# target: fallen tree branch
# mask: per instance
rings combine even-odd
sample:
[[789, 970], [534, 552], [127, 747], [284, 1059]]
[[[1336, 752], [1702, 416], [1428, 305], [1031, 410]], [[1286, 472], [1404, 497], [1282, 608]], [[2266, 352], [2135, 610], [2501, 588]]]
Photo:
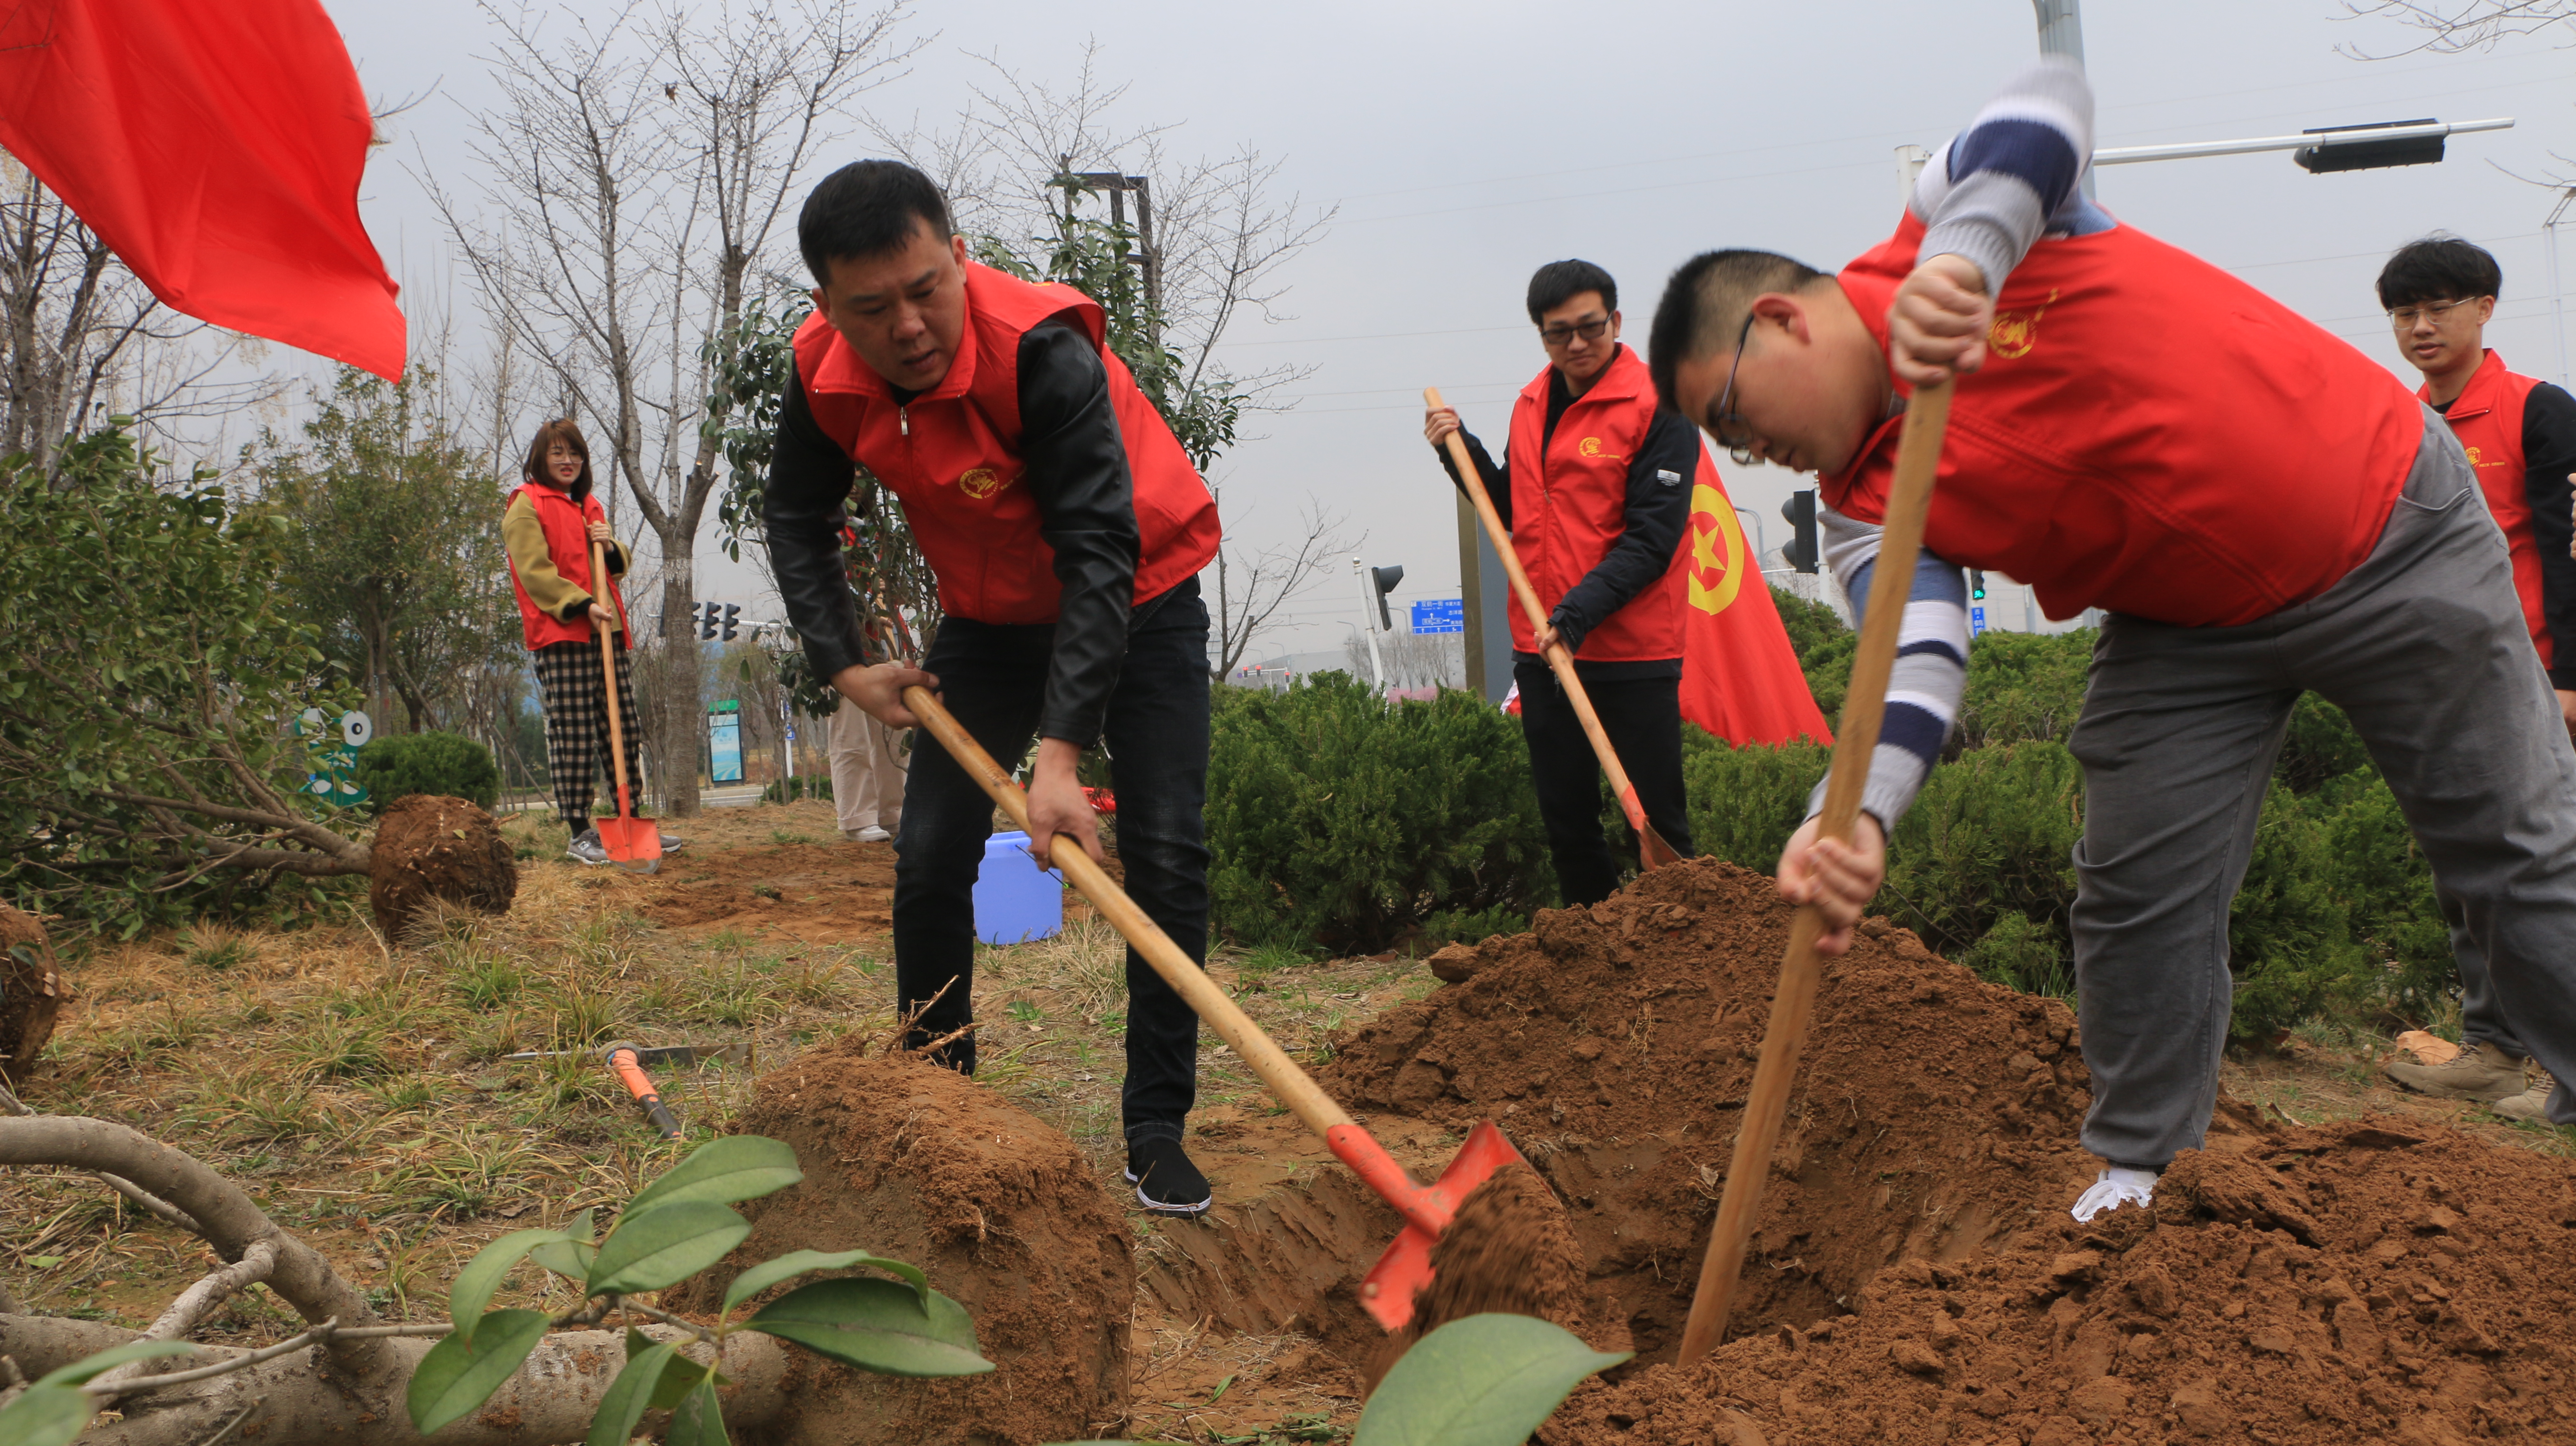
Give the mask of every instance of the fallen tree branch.
[[240, 1261], [210, 1273], [183, 1292], [145, 1332], [146, 1339], [183, 1341], [205, 1314], [226, 1298], [254, 1282], [267, 1280], [277, 1265], [278, 1253], [274, 1240], [254, 1241]]
[[[199, 1223], [203, 1235], [227, 1262], [241, 1262], [255, 1244], [269, 1241], [278, 1255], [266, 1284], [310, 1323], [336, 1319], [352, 1326], [378, 1324], [376, 1315], [320, 1254], [276, 1225], [243, 1191], [193, 1157], [116, 1123], [84, 1117], [34, 1115], [0, 1120], [0, 1164], [50, 1164], [111, 1172], [153, 1192]], [[334, 1340], [329, 1348], [335, 1363], [357, 1377], [376, 1374], [384, 1347], [379, 1343], [360, 1338]]]
[[[195, 1221], [171, 1205], [121, 1177], [97, 1171], [87, 1172], [151, 1214], [176, 1227], [201, 1236], [207, 1233]], [[0, 1085], [0, 1115], [26, 1117], [40, 1113], [14, 1096], [4, 1085]], [[0, 1305], [0, 1314], [16, 1313], [14, 1305]], [[0, 1289], [0, 1300], [6, 1300], [6, 1289]]]

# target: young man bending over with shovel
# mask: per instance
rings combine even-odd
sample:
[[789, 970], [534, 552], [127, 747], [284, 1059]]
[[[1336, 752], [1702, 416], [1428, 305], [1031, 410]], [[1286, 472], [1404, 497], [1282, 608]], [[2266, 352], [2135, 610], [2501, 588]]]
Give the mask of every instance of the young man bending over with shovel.
[[[1961, 372], [1886, 715], [1853, 844], [1818, 841], [1812, 817], [1783, 852], [1782, 894], [1821, 906], [1834, 953], [1884, 877], [1884, 833], [1914, 797], [1957, 711], [1966, 654], [1959, 567], [1991, 568], [2032, 584], [2051, 617], [2108, 610], [2072, 748], [2086, 770], [2086, 816], [2072, 921], [2083, 1048], [2095, 1091], [2082, 1142], [2110, 1166], [2076, 1204], [2077, 1218], [2148, 1198], [2163, 1166], [2204, 1139], [2229, 1019], [2228, 920], [2293, 703], [2311, 689], [2348, 711], [2490, 967], [2497, 995], [2542, 1064], [2565, 1078], [2576, 1057], [2576, 751], [2528, 635], [2505, 544], [2452, 433], [2379, 365], [2229, 274], [2121, 224], [2082, 197], [2093, 101], [2079, 70], [2054, 60], [2025, 72], [1927, 166], [1896, 235], [1833, 277], [1768, 252], [1712, 252], [1675, 273], [1652, 328], [1652, 364], [1663, 395], [1730, 449], [1819, 474], [1829, 557], [1857, 607], [1867, 596], [1903, 401], [1915, 385]], [[2576, 1123], [2563, 1091], [2551, 1118]]]
[[1619, 865], [1602, 834], [1600, 771], [1568, 694], [1543, 653], [1561, 640], [1653, 828], [1683, 857], [1691, 854], [1683, 780], [1679, 692], [1683, 671], [1683, 573], [1678, 560], [1704, 452], [1689, 422], [1660, 406], [1643, 362], [1620, 342], [1616, 281], [1592, 262], [1565, 260], [1542, 266], [1528, 284], [1527, 309], [1550, 361], [1514, 402], [1506, 464], [1498, 467], [1449, 407], [1426, 412], [1425, 435], [1457, 482], [1456, 465], [1443, 444], [1460, 433], [1549, 619], [1540, 631], [1519, 607], [1508, 608], [1514, 644], [1514, 671], [1536, 789], [1564, 904], [1581, 908], [1605, 899], [1619, 886]]
[[[917, 170], [893, 161], [862, 161], [833, 172], [810, 193], [799, 219], [800, 248], [816, 280], [815, 311], [794, 337], [796, 383], [784, 401], [763, 516], [778, 587], [815, 669], [889, 728], [915, 726], [901, 690], [928, 687], [991, 755], [1017, 760], [1039, 739], [1028, 795], [1033, 853], [1063, 832], [1099, 859], [1096, 819], [1075, 778], [1081, 752], [1104, 739], [1112, 757], [1125, 890], [1195, 960], [1205, 959], [1208, 855], [1202, 825], [1210, 714], [1206, 614], [1196, 578], [1219, 541], [1215, 504], [1181, 447], [1104, 340], [1102, 309], [1072, 288], [1027, 283], [968, 260], [939, 190]], [[992, 801], [941, 747], [916, 747], [904, 792], [893, 910], [898, 1002], [915, 1045], [937, 1043], [940, 1061], [972, 1073], [973, 887], [989, 835]], [[1131, 950], [1123, 1112], [1131, 1178], [1146, 1209], [1194, 1215], [1211, 1204], [1209, 1187], [1180, 1144], [1195, 1089], [1196, 1014]], [[855, 460], [896, 495], [939, 585], [943, 619], [922, 666], [865, 665], [838, 539]]]

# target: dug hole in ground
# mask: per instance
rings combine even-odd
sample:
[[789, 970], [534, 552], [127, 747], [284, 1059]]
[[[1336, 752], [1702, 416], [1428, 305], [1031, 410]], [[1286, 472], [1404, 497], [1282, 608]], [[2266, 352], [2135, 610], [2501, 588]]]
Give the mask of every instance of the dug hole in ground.
[[[1706, 860], [1659, 870], [1594, 909], [1542, 911], [1533, 931], [1435, 957], [1455, 984], [1344, 1030], [1319, 1079], [1419, 1174], [1437, 1169], [1466, 1125], [1495, 1118], [1562, 1202], [1584, 1270], [1569, 1303], [1562, 1281], [1533, 1281], [1530, 1298], [1597, 1348], [1638, 1352], [1631, 1365], [1579, 1387], [1539, 1436], [1544, 1443], [1783, 1443], [2404, 1442], [2576, 1439], [2562, 1323], [2576, 1275], [2576, 1167], [2408, 1116], [2302, 1128], [2224, 1101], [2207, 1149], [2176, 1161], [2151, 1211], [2125, 1208], [2080, 1227], [2065, 1212], [2098, 1165], [2075, 1144], [2088, 1086], [2065, 1005], [1986, 984], [1878, 919], [1828, 969], [1726, 1343], [1690, 1372], [1671, 1364], [1757, 1054], [1791, 914], [1760, 875]], [[791, 1141], [808, 1182], [764, 1203], [744, 1258], [853, 1242], [918, 1263], [973, 1312], [995, 1374], [943, 1383], [817, 1376], [784, 1433], [804, 1441], [1035, 1442], [1111, 1432], [1130, 1415], [1132, 1312], [1151, 1308], [1217, 1333], [1300, 1332], [1306, 1371], [1373, 1378], [1389, 1350], [1354, 1291], [1400, 1222], [1338, 1166], [1312, 1168], [1181, 1229], [1141, 1272], [1128, 1225], [1067, 1138], [978, 1085], [844, 1043], [810, 1052], [766, 1076], [738, 1127]]]

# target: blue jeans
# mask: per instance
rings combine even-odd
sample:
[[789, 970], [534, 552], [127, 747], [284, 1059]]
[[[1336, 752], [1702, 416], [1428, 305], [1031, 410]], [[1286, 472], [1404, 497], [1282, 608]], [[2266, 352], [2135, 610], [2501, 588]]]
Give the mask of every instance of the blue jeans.
[[[1194, 577], [1139, 607], [1103, 729], [1118, 807], [1116, 831], [1126, 893], [1197, 962], [1206, 957], [1209, 858], [1203, 823], [1211, 705], [1207, 657], [1208, 615]], [[899, 1010], [908, 1013], [936, 995], [906, 1042], [919, 1045], [972, 1021], [973, 886], [991, 830], [991, 799], [933, 740], [923, 737], [913, 751], [898, 834], [893, 926]], [[940, 679], [941, 700], [965, 729], [1005, 767], [1022, 758], [1035, 732], [1052, 654], [1052, 625], [990, 625], [950, 616], [942, 621], [924, 667]], [[1195, 1096], [1197, 1016], [1132, 948], [1128, 952], [1127, 1070], [1122, 1110], [1128, 1143], [1156, 1137], [1178, 1140]], [[978, 1056], [972, 1034], [943, 1048], [940, 1061], [971, 1074]]]

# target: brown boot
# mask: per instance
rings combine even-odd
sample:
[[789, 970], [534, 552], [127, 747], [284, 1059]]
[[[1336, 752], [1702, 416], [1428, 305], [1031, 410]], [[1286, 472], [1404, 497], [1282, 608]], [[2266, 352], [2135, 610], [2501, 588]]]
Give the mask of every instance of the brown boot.
[[2393, 1059], [2382, 1065], [2382, 1073], [2405, 1089], [2435, 1097], [2497, 1102], [2522, 1094], [2525, 1061], [2501, 1050], [2497, 1045], [2482, 1042], [2443, 1064], [2427, 1065]]
[[2535, 1083], [2519, 1094], [2494, 1102], [2490, 1107], [2492, 1112], [2507, 1119], [2544, 1124], [2548, 1123], [2548, 1109], [2556, 1084], [2555, 1078], [2543, 1071]]

